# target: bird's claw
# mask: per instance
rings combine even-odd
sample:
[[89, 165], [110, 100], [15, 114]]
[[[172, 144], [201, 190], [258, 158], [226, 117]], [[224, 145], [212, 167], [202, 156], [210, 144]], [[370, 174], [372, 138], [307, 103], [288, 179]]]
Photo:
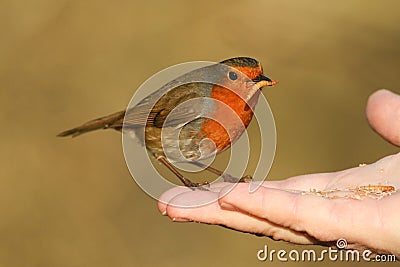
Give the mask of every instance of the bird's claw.
[[189, 180], [189, 179], [185, 179], [187, 180], [184, 180], [184, 185], [187, 187], [191, 188], [193, 190], [197, 189], [205, 191], [208, 191], [208, 188], [210, 188], [210, 186], [209, 182], [206, 181], [201, 183], [195, 183]]
[[228, 174], [224, 174], [223, 176], [224, 182], [235, 183], [250, 183], [252, 180], [252, 176], [250, 175], [246, 175], [241, 178], [237, 178], [232, 176]]
[[251, 175], [247, 175], [243, 176], [241, 179], [240, 178], [238, 182], [243, 183], [250, 183], [252, 180], [253, 179]]

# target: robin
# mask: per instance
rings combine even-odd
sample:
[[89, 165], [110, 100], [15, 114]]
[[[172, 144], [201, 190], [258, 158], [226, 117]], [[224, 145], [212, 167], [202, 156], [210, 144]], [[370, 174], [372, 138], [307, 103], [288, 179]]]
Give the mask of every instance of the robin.
[[[274, 85], [278, 82], [263, 75], [263, 68], [257, 60], [247, 57], [237, 57], [224, 60], [219, 63], [197, 69], [181, 76], [158, 89], [133, 107], [87, 122], [82, 125], [60, 133], [56, 136], [62, 137], [69, 136], [74, 137], [84, 133], [99, 129], [114, 129], [120, 131], [124, 130], [133, 132], [138, 139], [143, 142], [150, 153], [178, 177], [185, 186], [193, 188], [198, 187], [207, 183], [194, 183], [180, 173], [171, 162], [183, 159], [201, 166], [198, 160], [220, 153], [230, 147], [243, 133], [253, 117], [253, 111], [257, 103], [262, 87]], [[206, 165], [207, 170], [223, 177], [226, 182], [238, 182], [232, 176], [226, 175], [221, 171]], [[248, 176], [241, 178], [240, 181], [248, 181]]]

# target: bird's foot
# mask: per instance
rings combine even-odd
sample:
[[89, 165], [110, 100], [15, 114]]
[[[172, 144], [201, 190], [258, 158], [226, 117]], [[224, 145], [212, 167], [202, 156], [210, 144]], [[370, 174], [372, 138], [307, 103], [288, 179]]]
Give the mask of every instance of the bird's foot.
[[241, 178], [237, 178], [231, 175], [225, 173], [225, 174], [222, 175], [222, 177], [224, 180], [224, 182], [235, 183], [250, 183], [252, 180], [252, 176], [250, 175], [246, 175]]
[[209, 182], [206, 181], [201, 183], [195, 183], [190, 180], [186, 178], [183, 178], [182, 181], [186, 187], [188, 187], [192, 189], [193, 190], [197, 189], [205, 191], [208, 191], [208, 189], [210, 186]]
[[244, 176], [240, 179], [239, 180], [240, 183], [250, 183], [252, 180], [253, 179], [251, 175], [246, 175]]

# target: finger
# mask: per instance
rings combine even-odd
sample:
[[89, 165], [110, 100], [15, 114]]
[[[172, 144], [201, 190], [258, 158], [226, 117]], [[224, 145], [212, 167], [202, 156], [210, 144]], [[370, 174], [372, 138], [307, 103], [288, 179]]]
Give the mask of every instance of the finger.
[[344, 237], [353, 243], [369, 244], [370, 238], [380, 231], [379, 227], [381, 223], [378, 216], [371, 216], [371, 211], [364, 208], [375, 204], [370, 202], [376, 200], [368, 199], [361, 201], [349, 199], [330, 199], [308, 195], [304, 195], [273, 189], [263, 187], [253, 193], [249, 194], [247, 186], [239, 185], [236, 188], [219, 200], [220, 205], [225, 206], [225, 205], [232, 206], [242, 211], [257, 217], [293, 230], [297, 232], [305, 232], [314, 237], [322, 241], [333, 241], [338, 239]]
[[326, 189], [327, 185], [331, 182], [333, 178], [341, 172], [334, 172], [332, 173], [321, 173], [302, 175], [293, 177], [283, 180], [267, 181], [263, 182], [262, 186], [264, 187], [271, 188], [288, 190], [293, 192], [310, 191], [311, 189], [322, 190]]
[[166, 215], [166, 211], [168, 203], [176, 196], [185, 192], [189, 192], [191, 189], [187, 187], [179, 186], [180, 187], [175, 187], [163, 193], [158, 200], [158, 208], [160, 212], [164, 215]]
[[201, 199], [202, 202], [218, 198], [218, 193], [208, 192], [203, 191], [201, 192], [185, 192], [173, 198], [167, 206], [166, 211], [167, 214], [172, 220], [180, 222], [189, 221], [201, 222], [201, 223], [222, 225], [235, 230], [262, 235], [269, 236], [276, 240], [283, 240], [294, 243], [301, 244], [313, 244], [317, 241], [306, 234], [294, 231], [274, 224], [266, 220], [244, 214], [238, 211], [231, 211], [222, 209], [216, 201], [209, 203], [211, 204], [188, 208], [183, 208], [189, 204], [193, 204], [192, 199]]
[[382, 89], [375, 92], [369, 97], [366, 109], [366, 113], [368, 121], [372, 128], [385, 139], [396, 146], [400, 146], [400, 96], [391, 92], [387, 90]]
[[188, 202], [184, 204], [182, 203], [183, 207], [197, 206], [206, 204], [210, 201], [216, 201], [218, 195], [214, 195], [214, 199], [204, 199], [204, 196], [207, 196], [207, 194], [201, 194], [201, 192], [206, 192], [208, 191], [213, 192], [219, 192], [221, 188], [223, 188], [233, 184], [223, 182], [221, 183], [212, 183], [209, 187], [205, 186], [203, 188], [207, 190], [207, 191], [203, 191], [199, 189], [192, 189], [184, 186], [180, 186], [172, 188], [168, 190], [161, 195], [158, 200], [158, 208], [160, 212], [164, 215], [166, 215], [166, 209], [168, 205], [172, 205], [171, 200], [177, 196], [185, 193], [192, 192], [191, 199], [191, 203]]
[[[310, 191], [311, 189], [322, 190], [326, 189], [326, 184], [330, 181], [336, 173], [324, 173], [320, 174], [314, 174], [304, 175], [293, 177], [285, 180], [269, 181], [262, 182], [262, 186], [272, 188], [284, 189], [295, 192]], [[193, 192], [193, 190], [187, 187], [183, 186], [179, 186], [171, 189], [163, 193], [160, 197], [158, 203], [158, 208], [160, 212], [164, 215], [166, 215], [166, 209], [168, 204], [172, 205], [171, 200], [177, 196], [183, 193], [189, 192]], [[200, 196], [203, 194], [198, 194], [199, 190], [194, 190], [195, 192], [191, 196], [192, 203], [182, 203], [182, 205], [186, 205], [194, 206], [203, 205], [207, 203], [207, 201], [215, 201], [217, 198], [211, 199], [205, 199]], [[214, 192], [218, 192], [224, 187], [226, 193], [236, 186], [236, 184], [229, 183], [225, 182], [211, 184], [208, 190]]]

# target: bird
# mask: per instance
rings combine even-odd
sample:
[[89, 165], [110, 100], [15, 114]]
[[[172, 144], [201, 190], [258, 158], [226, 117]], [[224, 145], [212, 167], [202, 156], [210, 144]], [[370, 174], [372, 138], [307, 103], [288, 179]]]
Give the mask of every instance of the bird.
[[[258, 60], [248, 57], [235, 57], [191, 71], [176, 78], [162, 86], [133, 106], [121, 111], [89, 121], [77, 127], [58, 133], [58, 137], [76, 136], [99, 129], [111, 129], [130, 132], [145, 145], [150, 154], [177, 176], [184, 186], [191, 188], [198, 188], [209, 183], [195, 183], [180, 173], [178, 169], [174, 167], [173, 162], [185, 160], [201, 166], [199, 160], [219, 154], [229, 148], [244, 132], [251, 121], [262, 88], [266, 86], [273, 86], [277, 84], [278, 80], [272, 80], [264, 75], [262, 66]], [[247, 176], [237, 179], [221, 171], [210, 166], [206, 166], [206, 170], [221, 176], [228, 182], [249, 181], [252, 176]]]

